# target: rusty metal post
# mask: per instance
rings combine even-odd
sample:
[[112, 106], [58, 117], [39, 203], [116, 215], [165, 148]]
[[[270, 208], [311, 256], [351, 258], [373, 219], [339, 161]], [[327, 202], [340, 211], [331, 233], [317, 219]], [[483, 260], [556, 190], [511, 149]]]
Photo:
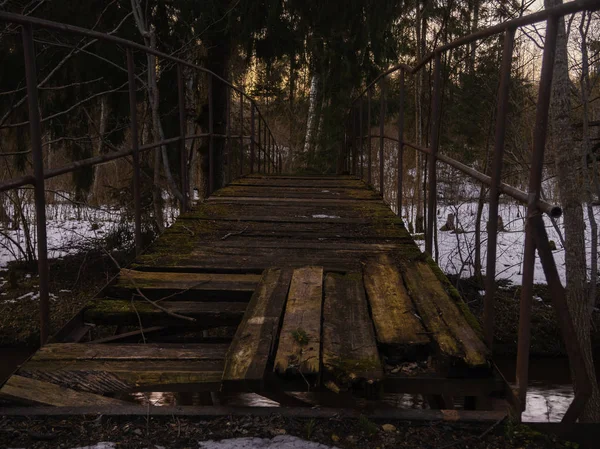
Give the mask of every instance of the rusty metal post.
[[231, 182], [232, 180], [232, 168], [233, 160], [231, 140], [231, 88], [227, 85], [226, 112], [227, 116], [226, 129], [226, 143], [227, 163], [228, 181]]
[[188, 195], [189, 191], [187, 179], [187, 154], [185, 140], [187, 124], [185, 98], [185, 86], [183, 74], [183, 70], [181, 64], [177, 64], [178, 94], [179, 119], [180, 131], [180, 164], [181, 192], [183, 197], [183, 201], [181, 205], [181, 212], [183, 213], [188, 210]]
[[364, 175], [364, 143], [363, 120], [363, 108], [364, 98], [360, 98], [359, 105], [359, 131], [360, 139], [359, 143], [360, 149], [360, 178], [363, 179]]
[[254, 173], [255, 148], [255, 106], [252, 101], [250, 104], [250, 161], [250, 174]]
[[240, 124], [239, 129], [240, 135], [239, 139], [240, 143], [240, 148], [239, 163], [238, 172], [239, 176], [243, 176], [243, 170], [244, 148], [244, 116], [243, 112], [244, 108], [244, 97], [242, 93], [240, 93]]
[[492, 164], [488, 224], [488, 234], [487, 257], [485, 287], [484, 310], [483, 315], [484, 333], [487, 344], [491, 351], [493, 346], [494, 332], [494, 303], [497, 244], [499, 187], [501, 180], [502, 165], [504, 149], [506, 125], [509, 102], [509, 89], [514, 41], [515, 29], [510, 29], [505, 32], [504, 41], [503, 57], [501, 67], [501, 75], [498, 93], [495, 135], [494, 155]]
[[257, 122], [258, 120], [258, 129], [257, 156], [257, 173], [261, 173], [261, 149], [262, 141], [261, 120], [261, 116], [259, 112]]
[[209, 120], [209, 195], [213, 193], [215, 189], [215, 160], [214, 137], [214, 116], [213, 93], [213, 82], [212, 75], [208, 74], [208, 98]]
[[432, 255], [432, 247], [436, 209], [437, 189], [436, 164], [439, 145], [439, 131], [441, 116], [441, 54], [438, 50], [435, 55], [433, 82], [432, 114], [430, 142], [431, 150], [428, 160], [428, 169], [429, 173], [428, 184], [429, 188], [427, 228], [425, 246], [425, 251]]
[[584, 408], [592, 391], [592, 385], [586, 368], [584, 356], [578, 341], [577, 335], [567, 301], [565, 289], [561, 283], [554, 259], [541, 213], [539, 213], [531, 218], [532, 229], [535, 229], [534, 238], [538, 252], [547, 281], [553, 305], [569, 359], [569, 363], [576, 378], [577, 389], [573, 400], [562, 419], [562, 423], [574, 424]]
[[528, 383], [529, 357], [531, 330], [531, 314], [535, 261], [535, 247], [533, 222], [532, 217], [539, 213], [536, 204], [540, 194], [549, 110], [558, 26], [558, 17], [550, 16], [547, 21], [546, 38], [544, 47], [533, 138], [533, 146], [529, 184], [529, 202], [528, 206], [525, 233], [525, 245], [523, 261], [523, 272], [520, 305], [519, 327], [517, 353], [516, 380], [519, 398], [524, 408]]
[[371, 186], [372, 178], [371, 172], [372, 170], [372, 165], [371, 142], [371, 87], [367, 91], [367, 153], [368, 151], [367, 158], [367, 167], [368, 171], [367, 178], [367, 184]]
[[135, 71], [133, 55], [131, 50], [128, 48], [126, 53], [127, 58], [128, 81], [130, 116], [130, 125], [131, 141], [133, 152], [132, 156], [133, 160], [133, 183], [135, 218], [135, 229], [134, 234], [136, 250], [136, 254], [140, 254], [142, 250], [141, 227], [141, 198], [140, 175], [139, 150], [137, 115], [136, 86], [135, 81]]
[[22, 31], [28, 105], [28, 110], [30, 126], [30, 135], [34, 176], [34, 188], [37, 234], [37, 248], [40, 302], [40, 345], [44, 345], [49, 337], [50, 327], [49, 298], [49, 268], [47, 256], [47, 243], [45, 197], [44, 166], [42, 147], [41, 124], [38, 97], [37, 74], [33, 30], [32, 25], [24, 25]]
[[379, 172], [380, 192], [383, 198], [384, 196], [384, 141], [385, 109], [386, 80], [384, 76], [383, 77], [380, 83], [380, 110], [379, 143]]
[[397, 208], [397, 216], [402, 217], [403, 178], [403, 167], [404, 145], [403, 139], [404, 133], [404, 108], [405, 86], [405, 70], [401, 68], [399, 82], [400, 83], [399, 90], [399, 106], [398, 129], [398, 151], [397, 174], [397, 200], [396, 204]]

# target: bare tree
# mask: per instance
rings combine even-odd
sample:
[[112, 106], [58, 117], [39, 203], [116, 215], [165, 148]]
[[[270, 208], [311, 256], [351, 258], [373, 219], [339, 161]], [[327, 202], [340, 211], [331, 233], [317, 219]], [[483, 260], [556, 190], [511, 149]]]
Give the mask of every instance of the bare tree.
[[[566, 293], [568, 305], [572, 315], [588, 373], [590, 379], [596, 379], [591, 342], [591, 318], [586, 285], [586, 257], [584, 233], [585, 225], [581, 195], [583, 184], [581, 165], [581, 149], [574, 140], [571, 122], [571, 81], [569, 77], [569, 71], [565, 22], [562, 16], [559, 20], [550, 110], [550, 124], [549, 143], [555, 160], [559, 194], [564, 213], [566, 277]], [[592, 394], [581, 417], [581, 421], [594, 422], [600, 421], [600, 390], [596, 381], [592, 381]], [[550, 8], [562, 4], [562, 0], [544, 0], [545, 8]], [[575, 375], [573, 375], [574, 389], [578, 388]]]

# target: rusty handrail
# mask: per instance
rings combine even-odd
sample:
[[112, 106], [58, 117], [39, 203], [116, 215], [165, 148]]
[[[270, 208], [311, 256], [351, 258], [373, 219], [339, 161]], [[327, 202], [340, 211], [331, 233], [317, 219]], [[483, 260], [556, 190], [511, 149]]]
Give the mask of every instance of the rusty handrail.
[[[142, 251], [141, 218], [140, 153], [164, 145], [179, 143], [181, 169], [182, 213], [188, 209], [189, 181], [187, 177], [187, 150], [184, 142], [190, 140], [209, 138], [209, 195], [215, 188], [215, 159], [214, 140], [223, 138], [227, 147], [229, 162], [234, 161], [231, 152], [231, 139], [240, 139], [239, 176], [244, 173], [244, 140], [250, 139], [250, 173], [254, 171], [254, 150], [256, 137], [254, 123], [256, 117], [259, 124], [263, 123], [264, 145], [258, 147], [264, 154], [263, 167], [265, 171], [282, 171], [281, 150], [267, 122], [256, 101], [239, 88], [208, 69], [135, 42], [101, 32], [33, 17], [4, 12], [0, 12], [0, 21], [22, 25], [22, 31], [26, 79], [26, 88], [29, 116], [29, 121], [17, 125], [29, 125], [30, 129], [34, 173], [1, 182], [0, 192], [18, 188], [28, 184], [34, 184], [38, 246], [37, 250], [40, 298], [40, 339], [43, 346], [49, 336], [49, 276], [45, 208], [45, 180], [81, 169], [125, 157], [133, 156], [134, 225], [135, 248], [138, 254]], [[113, 152], [73, 162], [57, 168], [44, 170], [41, 130], [42, 119], [38, 104], [38, 86], [33, 31], [34, 27], [91, 38], [125, 47], [127, 65], [130, 118], [131, 148], [119, 151], [108, 143]], [[175, 63], [177, 70], [179, 133], [176, 137], [166, 138], [148, 145], [139, 146], [137, 124], [136, 79], [133, 53], [134, 49]], [[205, 73], [208, 78], [209, 133], [186, 135], [186, 120], [183, 66]], [[227, 85], [228, 118], [226, 135], [214, 133], [212, 86], [213, 78]], [[240, 135], [231, 135], [231, 112], [229, 107], [232, 91], [240, 94]], [[244, 136], [244, 99], [250, 104], [251, 134]], [[229, 182], [232, 178], [232, 170], [229, 166]]]
[[415, 74], [434, 58], [436, 53], [440, 53], [495, 35], [502, 33], [510, 29], [514, 29], [540, 22], [546, 20], [551, 16], [562, 16], [587, 10], [592, 10], [600, 8], [600, 3], [596, 0], [574, 0], [554, 7], [523, 16], [489, 27], [474, 32], [466, 36], [460, 37], [449, 43], [437, 47], [417, 62], [412, 66], [406, 63], [400, 63], [381, 73], [368, 84], [357, 96], [352, 102], [352, 105], [361, 98], [369, 89], [373, 87], [383, 78], [391, 74], [400, 70], [404, 70], [411, 74]]
[[[559, 316], [559, 324], [571, 364], [575, 367], [577, 388], [574, 399], [563, 418], [564, 423], [573, 423], [581, 413], [590, 394], [592, 382], [587, 373], [581, 347], [577, 339], [565, 294], [555, 264], [541, 217], [541, 212], [553, 217], [560, 216], [563, 209], [540, 199], [544, 155], [555, 53], [559, 18], [565, 15], [600, 8], [600, 0], [577, 0], [480, 30], [436, 48], [413, 66], [400, 63], [380, 74], [368, 84], [352, 102], [348, 116], [351, 129], [346, 131], [341, 161], [337, 167], [351, 166], [355, 172], [358, 165], [356, 158], [360, 156], [360, 177], [365, 177], [363, 171], [365, 139], [367, 150], [367, 183], [371, 185], [372, 155], [371, 137], [380, 138], [379, 159], [379, 188], [383, 197], [383, 139], [398, 141], [398, 179], [396, 204], [398, 216], [402, 214], [403, 147], [408, 147], [428, 155], [427, 182], [429, 195], [425, 206], [426, 214], [425, 252], [432, 253], [437, 194], [436, 165], [438, 160], [455, 168], [490, 188], [486, 274], [483, 325], [486, 342], [492, 349], [494, 332], [494, 308], [498, 206], [499, 197], [502, 192], [528, 207], [525, 231], [525, 242], [520, 310], [516, 376], [520, 403], [524, 407], [528, 381], [532, 296], [536, 249], [541, 259], [547, 282], [551, 287], [553, 304]], [[438, 153], [442, 94], [440, 85], [441, 57], [444, 52], [500, 33], [504, 33], [504, 41], [497, 101], [494, 153], [490, 177], [448, 156]], [[501, 178], [508, 107], [508, 99], [515, 32], [520, 27], [547, 20], [546, 38], [539, 86], [528, 193], [501, 182]], [[406, 74], [415, 74], [432, 60], [434, 61], [432, 102], [430, 126], [430, 149], [404, 141], [404, 83]], [[385, 102], [385, 78], [400, 70], [398, 138], [384, 135], [385, 109], [380, 107], [380, 133], [376, 136], [371, 134], [371, 106], [372, 92], [377, 83], [381, 84], [380, 103]], [[366, 96], [368, 134], [363, 135], [363, 104]], [[356, 133], [356, 108], [360, 115], [358, 123], [361, 132]], [[354, 149], [357, 138], [360, 151]], [[352, 157], [352, 164], [347, 160]]]

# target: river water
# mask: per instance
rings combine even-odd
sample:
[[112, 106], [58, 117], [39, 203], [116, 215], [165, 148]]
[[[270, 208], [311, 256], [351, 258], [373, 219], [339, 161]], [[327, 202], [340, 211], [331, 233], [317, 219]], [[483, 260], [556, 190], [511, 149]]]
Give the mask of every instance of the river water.
[[[521, 418], [526, 422], [559, 422], [573, 398], [573, 391], [570, 381], [569, 365], [567, 358], [540, 358], [530, 360], [530, 382], [527, 398], [527, 408]], [[155, 406], [182, 405], [201, 405], [203, 397], [199, 394], [180, 394], [154, 392], [150, 393], [136, 393], [130, 396], [131, 401], [145, 403], [149, 402]], [[12, 349], [0, 348], [0, 385], [6, 380], [19, 364], [23, 363], [31, 354], [31, 350], [23, 349]], [[248, 406], [277, 406], [276, 402], [254, 394], [238, 394], [219, 398], [228, 405]], [[395, 395], [394, 398], [387, 398], [387, 402], [393, 401], [399, 407], [418, 408], [426, 407], [425, 402], [420, 397], [412, 395]], [[515, 358], [501, 358], [494, 361], [500, 370], [509, 382], [514, 382], [515, 364]], [[600, 373], [600, 363], [595, 369]]]

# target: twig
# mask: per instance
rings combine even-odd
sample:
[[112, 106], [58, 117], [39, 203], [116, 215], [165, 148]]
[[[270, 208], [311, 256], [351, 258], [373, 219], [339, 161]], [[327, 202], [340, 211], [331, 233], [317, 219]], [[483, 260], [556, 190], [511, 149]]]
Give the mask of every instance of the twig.
[[230, 237], [233, 236], [240, 235], [244, 233], [248, 228], [249, 227], [247, 227], [242, 230], [237, 232], [232, 232], [227, 234], [221, 238], [221, 240], [225, 240]]
[[476, 439], [479, 440], [483, 439], [486, 435], [492, 431], [500, 424], [505, 420], [507, 416], [504, 416], [487, 429], [477, 437], [472, 436], [463, 438], [439, 447], [436, 449], [447, 449], [452, 447], [458, 444], [464, 443], [470, 440]]

